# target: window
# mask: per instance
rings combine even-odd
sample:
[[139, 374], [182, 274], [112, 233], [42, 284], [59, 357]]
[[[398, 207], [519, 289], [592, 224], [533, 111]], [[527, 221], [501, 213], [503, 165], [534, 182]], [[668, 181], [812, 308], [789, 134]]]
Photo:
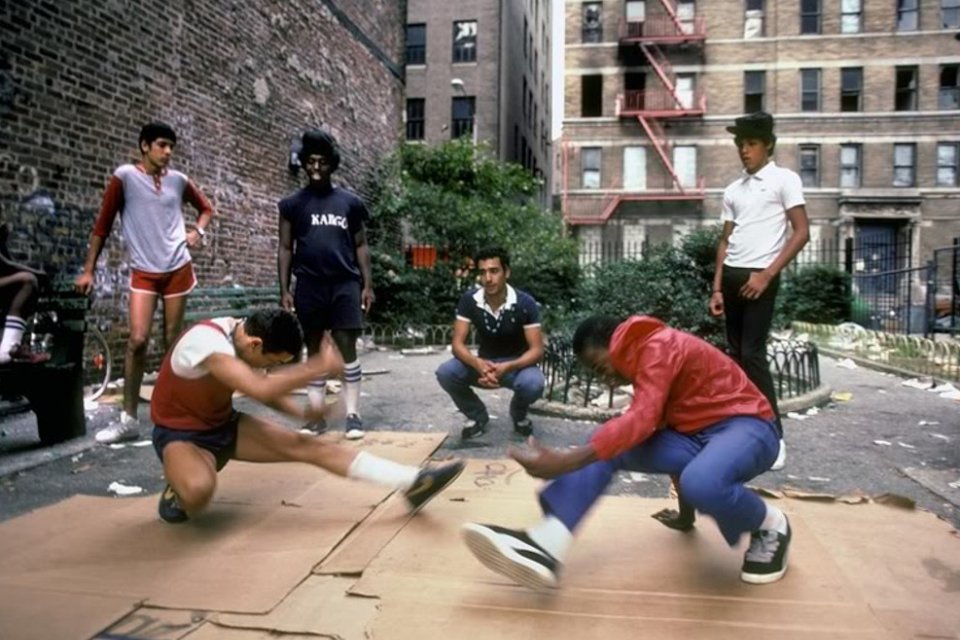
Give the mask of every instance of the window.
[[629, 146], [624, 148], [623, 159], [623, 183], [624, 189], [634, 191], [641, 191], [646, 189], [646, 148], [641, 146]]
[[897, 31], [913, 31], [918, 29], [919, 23], [919, 0], [897, 0]]
[[862, 95], [863, 73], [862, 68], [856, 67], [854, 68], [845, 68], [841, 69], [841, 86], [840, 109], [843, 112], [854, 112], [862, 110]]
[[862, 0], [841, 0], [841, 22], [840, 29], [841, 33], [859, 33], [862, 29]]
[[421, 98], [409, 98], [406, 103], [406, 140], [424, 140], [425, 111], [425, 99]]
[[821, 11], [820, 0], [801, 0], [800, 5], [800, 34], [820, 34]]
[[764, 0], [745, 0], [744, 25], [744, 39], [748, 39], [762, 37], [765, 35], [764, 24]]
[[960, 83], [958, 83], [958, 77], [960, 69], [960, 65], [942, 65], [940, 72], [940, 84], [938, 98], [938, 105], [940, 110], [955, 110], [960, 109]]
[[597, 147], [586, 147], [581, 149], [582, 188], [587, 189], [596, 189], [600, 187], [601, 152], [601, 148]]
[[453, 23], [453, 63], [476, 62], [476, 51], [477, 23], [474, 19], [473, 21], [457, 21]]
[[819, 187], [820, 183], [819, 166], [820, 164], [819, 159], [820, 151], [819, 146], [813, 145], [801, 145], [799, 148], [799, 158], [800, 176], [804, 187]]
[[527, 39], [528, 29], [528, 21], [526, 15], [524, 18], [524, 32], [523, 49], [523, 53], [525, 60], [529, 54], [528, 37]]
[[626, 27], [627, 30], [626, 35], [630, 37], [637, 37], [642, 35], [645, 18], [645, 0], [627, 0], [625, 5]]
[[475, 104], [475, 97], [456, 97], [452, 98], [452, 117], [451, 138], [456, 139], [466, 135], [472, 135], [474, 126]]
[[898, 187], [911, 187], [915, 185], [916, 162], [916, 144], [894, 144], [894, 167], [893, 186]]
[[581, 82], [582, 102], [581, 117], [598, 117], [602, 116], [602, 75], [588, 75], [582, 77]]
[[679, 185], [684, 188], [689, 187], [695, 187], [697, 183], [697, 150], [695, 146], [675, 146], [673, 150], [673, 163]]
[[940, 12], [942, 28], [960, 28], [960, 0], [941, 0], [940, 4], [941, 8]]
[[696, 6], [694, 0], [679, 0], [676, 6], [676, 11], [677, 17], [680, 22], [682, 32], [688, 34], [694, 33], [695, 29]]
[[917, 79], [918, 71], [917, 67], [896, 67], [895, 111], [912, 111], [917, 109]]
[[746, 71], [744, 74], [744, 113], [753, 113], [759, 111], [763, 111], [765, 107], [765, 71]]
[[425, 64], [426, 56], [426, 24], [411, 24], [406, 26], [406, 64], [411, 65], [420, 65]]
[[589, 2], [583, 4], [582, 11], [582, 42], [587, 43], [598, 43], [602, 41], [603, 34], [602, 29], [602, 3], [598, 2]]
[[939, 186], [947, 186], [954, 187], [958, 186], [958, 161], [960, 161], [960, 143], [954, 142], [948, 143], [940, 143], [937, 147], [937, 167], [936, 184]]
[[840, 185], [843, 188], [857, 188], [861, 186], [861, 146], [858, 144], [847, 144], [841, 145], [840, 152], [840, 164], [841, 168]]
[[820, 69], [801, 69], [801, 111], [807, 112], [820, 110]]
[[525, 75], [522, 81], [522, 97], [523, 101], [522, 106], [522, 113], [525, 118], [528, 113], [528, 83]]

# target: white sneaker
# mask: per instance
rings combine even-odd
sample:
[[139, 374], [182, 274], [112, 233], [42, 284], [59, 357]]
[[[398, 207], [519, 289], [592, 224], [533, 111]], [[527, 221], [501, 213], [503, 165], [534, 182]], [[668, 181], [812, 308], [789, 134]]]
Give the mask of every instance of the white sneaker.
[[770, 469], [775, 471], [783, 469], [785, 467], [786, 453], [786, 449], [784, 440], [780, 438], [779, 445], [779, 450], [778, 455], [776, 459]]
[[129, 440], [135, 440], [139, 438], [139, 431], [140, 423], [138, 419], [134, 418], [123, 412], [120, 421], [112, 424], [96, 433], [94, 438], [98, 443], [105, 444], [112, 444]]

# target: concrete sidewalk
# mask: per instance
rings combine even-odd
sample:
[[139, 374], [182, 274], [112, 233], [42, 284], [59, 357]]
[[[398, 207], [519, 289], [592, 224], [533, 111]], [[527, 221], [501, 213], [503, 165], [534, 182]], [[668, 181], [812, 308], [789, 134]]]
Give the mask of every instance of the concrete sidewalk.
[[[960, 402], [940, 398], [936, 394], [903, 386], [901, 378], [860, 368], [852, 370], [838, 367], [834, 359], [821, 358], [822, 379], [838, 393], [852, 395], [849, 401], [833, 403], [812, 416], [785, 419], [788, 456], [786, 469], [756, 478], [752, 484], [772, 489], [789, 486], [808, 491], [842, 494], [860, 491], [868, 495], [895, 493], [911, 498], [924, 507], [960, 526], [960, 489], [948, 485], [960, 478]], [[0, 419], [0, 519], [6, 519], [77, 494], [107, 495], [107, 486], [114, 480], [142, 487], [146, 493], [162, 489], [161, 468], [151, 446], [112, 448], [94, 445], [92, 433], [118, 415], [118, 405], [102, 405], [90, 414], [89, 434], [84, 438], [41, 450], [31, 413]], [[361, 408], [365, 421], [370, 427], [402, 431], [442, 432], [451, 434], [436, 455], [476, 458], [504, 458], [509, 445], [522, 444], [514, 438], [507, 409], [510, 395], [508, 391], [481, 391], [492, 417], [491, 428], [481, 441], [461, 442], [458, 435], [463, 420], [435, 381], [434, 370], [450, 355], [445, 350], [422, 355], [406, 355], [391, 351], [374, 351], [361, 355], [365, 371], [387, 370], [365, 378]], [[566, 446], [583, 442], [595, 426], [594, 422], [533, 415], [536, 436], [551, 446]], [[658, 497], [668, 496], [668, 484], [664, 478], [624, 473], [611, 488], [613, 493]], [[273, 413], [242, 398], [237, 408], [259, 414]], [[293, 427], [295, 422], [278, 415], [277, 419]]]

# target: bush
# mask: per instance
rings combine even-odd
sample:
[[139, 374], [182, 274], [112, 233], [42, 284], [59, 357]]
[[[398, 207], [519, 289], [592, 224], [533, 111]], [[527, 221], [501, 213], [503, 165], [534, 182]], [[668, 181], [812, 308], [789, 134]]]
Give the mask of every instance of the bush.
[[[372, 188], [370, 236], [374, 268], [374, 285], [378, 300], [372, 311], [371, 320], [396, 323], [451, 322], [458, 297], [469, 283], [454, 276], [457, 268], [480, 248], [494, 243], [503, 246], [511, 255], [511, 284], [531, 293], [547, 310], [567, 306], [580, 278], [577, 241], [566, 236], [561, 216], [540, 207], [536, 198], [542, 184], [519, 165], [497, 161], [484, 147], [475, 147], [467, 140], [457, 140], [435, 147], [405, 145], [385, 163]], [[432, 269], [415, 269], [406, 262], [403, 245], [411, 240], [437, 248], [438, 262]]]
[[851, 279], [849, 274], [835, 267], [824, 265], [806, 266], [795, 273], [784, 274], [779, 295], [779, 313], [782, 319], [788, 322], [793, 320], [829, 324], [837, 324], [850, 319], [853, 301], [851, 290]]
[[707, 306], [713, 268], [707, 272], [704, 247], [707, 243], [706, 233], [698, 235], [680, 247], [660, 246], [641, 259], [604, 264], [596, 267], [591, 278], [585, 281], [580, 295], [581, 317], [593, 314], [603, 314], [621, 317], [633, 314], [646, 314], [659, 318], [672, 327], [695, 334], [716, 345], [725, 343], [722, 320], [710, 316]]

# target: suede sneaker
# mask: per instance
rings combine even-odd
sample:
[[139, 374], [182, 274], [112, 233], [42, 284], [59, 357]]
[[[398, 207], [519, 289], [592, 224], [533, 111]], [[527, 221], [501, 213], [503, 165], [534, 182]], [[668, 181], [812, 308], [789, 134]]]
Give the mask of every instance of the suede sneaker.
[[466, 426], [461, 429], [461, 437], [463, 440], [467, 440], [481, 437], [486, 431], [489, 419], [487, 418], [481, 420], [472, 420], [468, 422]]
[[412, 486], [405, 492], [405, 496], [410, 506], [412, 515], [420, 510], [434, 497], [458, 477], [464, 468], [464, 462], [457, 461], [437, 468], [425, 468], [420, 470]]
[[514, 431], [516, 435], [523, 438], [527, 438], [533, 435], [532, 421], [528, 418], [514, 422]]
[[185, 510], [179, 505], [177, 495], [168, 483], [160, 496], [158, 507], [158, 512], [161, 519], [168, 523], [175, 524], [187, 521], [189, 517]]
[[526, 532], [497, 526], [468, 523], [462, 526], [461, 531], [463, 539], [472, 553], [483, 565], [521, 585], [537, 590], [542, 590], [557, 587], [561, 563], [528, 536]]
[[749, 547], [745, 555], [740, 578], [745, 582], [753, 584], [767, 584], [780, 580], [785, 574], [788, 564], [788, 553], [792, 534], [792, 530], [787, 520], [787, 531], [785, 535], [773, 530], [759, 530], [752, 533]]

